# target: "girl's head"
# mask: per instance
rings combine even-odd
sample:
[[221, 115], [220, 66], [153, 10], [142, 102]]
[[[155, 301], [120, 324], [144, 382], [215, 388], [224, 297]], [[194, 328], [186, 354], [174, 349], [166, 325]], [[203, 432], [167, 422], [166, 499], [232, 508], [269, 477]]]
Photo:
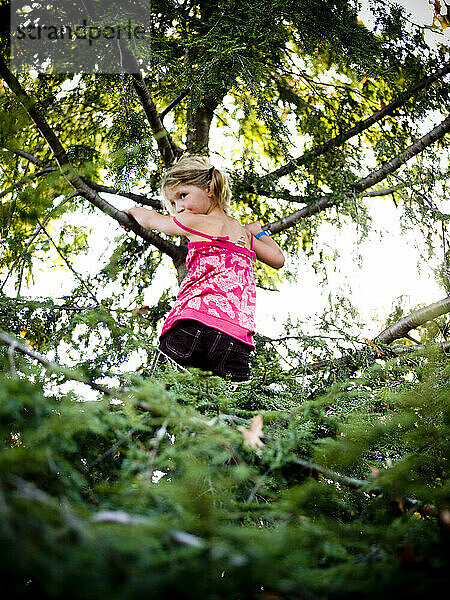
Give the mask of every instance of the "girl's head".
[[231, 192], [225, 175], [220, 171], [212, 166], [208, 158], [200, 155], [184, 154], [170, 167], [166, 171], [162, 181], [161, 188], [163, 205], [172, 215], [174, 212], [173, 206], [167, 196], [167, 192], [181, 185], [188, 185], [195, 186], [203, 190], [208, 190], [211, 194], [211, 210], [217, 206], [223, 210], [228, 214], [231, 197]]

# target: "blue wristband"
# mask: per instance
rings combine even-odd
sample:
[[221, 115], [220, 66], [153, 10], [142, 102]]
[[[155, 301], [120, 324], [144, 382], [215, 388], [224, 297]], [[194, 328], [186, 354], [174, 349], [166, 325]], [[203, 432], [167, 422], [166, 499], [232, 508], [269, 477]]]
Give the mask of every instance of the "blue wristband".
[[270, 236], [271, 236], [271, 232], [267, 230], [262, 230], [262, 231], [258, 233], [254, 236], [256, 240], [257, 239], [258, 239], [265, 235]]

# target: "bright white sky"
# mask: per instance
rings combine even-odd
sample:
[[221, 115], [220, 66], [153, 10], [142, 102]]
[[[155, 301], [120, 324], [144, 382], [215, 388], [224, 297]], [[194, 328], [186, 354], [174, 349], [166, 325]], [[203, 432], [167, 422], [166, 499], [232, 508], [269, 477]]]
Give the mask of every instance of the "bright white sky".
[[[257, 332], [275, 337], [283, 332], [285, 321], [289, 314], [293, 321], [309, 322], [304, 329], [305, 333], [316, 333], [313, 324], [315, 314], [320, 314], [325, 306], [328, 294], [339, 294], [348, 298], [358, 310], [365, 327], [357, 330], [361, 337], [373, 337], [380, 331], [395, 299], [403, 295], [405, 308], [409, 310], [420, 303], [427, 304], [444, 297], [445, 293], [435, 282], [432, 270], [438, 263], [437, 258], [428, 265], [422, 261], [415, 247], [414, 241], [420, 239], [420, 232], [414, 232], [405, 236], [400, 235], [397, 212], [390, 197], [366, 200], [373, 220], [373, 233], [363, 241], [359, 241], [355, 226], [350, 226], [339, 230], [326, 224], [321, 229], [315, 244], [319, 247], [339, 249], [340, 258], [336, 263], [336, 270], [330, 277], [328, 284], [322, 286], [319, 278], [303, 255], [289, 258], [290, 266], [298, 272], [296, 283], [282, 283], [277, 292], [258, 290], [257, 305]], [[93, 228], [92, 242], [94, 247], [89, 255], [78, 257], [74, 262], [74, 267], [80, 274], [95, 273], [109, 254], [115, 237], [124, 231], [101, 213], [92, 216], [72, 215], [66, 218], [73, 224], [87, 224]], [[49, 296], [60, 297], [69, 292], [75, 283], [73, 274], [61, 267], [55, 255], [55, 264], [50, 268], [42, 268], [37, 274], [35, 283], [28, 288], [22, 288], [22, 294], [34, 296]], [[147, 291], [144, 304], [151, 305], [168, 285], [172, 285], [176, 295], [175, 274], [169, 260], [165, 260], [154, 285]], [[398, 4], [405, 5], [414, 15], [414, 20], [429, 25], [432, 21], [433, 11], [427, 0], [397, 0]], [[230, 156], [230, 143], [221, 135], [216, 149], [218, 156]], [[110, 196], [108, 200], [121, 209], [130, 206], [130, 201]], [[56, 239], [59, 226], [54, 225], [51, 232]], [[219, 168], [225, 166], [219, 158], [213, 159]], [[367, 22], [364, 10], [361, 15], [362, 21]], [[9, 286], [6, 291], [13, 294], [13, 287]]]

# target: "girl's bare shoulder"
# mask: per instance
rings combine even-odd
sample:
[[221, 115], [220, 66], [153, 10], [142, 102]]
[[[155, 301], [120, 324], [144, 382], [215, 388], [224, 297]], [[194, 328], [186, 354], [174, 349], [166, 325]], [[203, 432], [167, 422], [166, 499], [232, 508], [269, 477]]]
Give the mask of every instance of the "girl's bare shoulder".
[[189, 238], [193, 236], [197, 238], [196, 233], [211, 235], [216, 235], [220, 234], [221, 226], [221, 222], [211, 215], [198, 214], [192, 213], [183, 213], [175, 216], [176, 220], [183, 226], [193, 231], [190, 232], [184, 230], [183, 235]]

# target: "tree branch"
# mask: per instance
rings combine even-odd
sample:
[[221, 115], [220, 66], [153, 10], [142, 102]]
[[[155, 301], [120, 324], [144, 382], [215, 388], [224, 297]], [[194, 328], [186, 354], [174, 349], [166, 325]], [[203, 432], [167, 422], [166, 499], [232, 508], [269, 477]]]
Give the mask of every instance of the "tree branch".
[[0, 198], [4, 197], [4, 196], [25, 184], [37, 178], [52, 172], [58, 171], [58, 167], [45, 167], [40, 170], [33, 173], [29, 175], [25, 176], [19, 181], [11, 185], [11, 186], [0, 192]]
[[292, 161], [270, 173], [258, 179], [256, 183], [252, 184], [250, 191], [254, 191], [259, 193], [259, 188], [263, 186], [265, 182], [271, 182], [283, 176], [295, 171], [298, 167], [336, 147], [341, 145], [349, 139], [360, 133], [385, 117], [389, 115], [396, 109], [405, 103], [408, 99], [421, 90], [450, 73], [450, 62], [440, 69], [431, 75], [425, 77], [415, 84], [403, 92], [392, 102], [366, 119], [358, 122], [355, 126], [322, 144], [318, 145]]
[[326, 478], [336, 482], [342, 483], [354, 489], [359, 489], [367, 486], [371, 482], [367, 480], [360, 480], [343, 475], [321, 466], [302, 459], [293, 459], [291, 462], [308, 471], [317, 475], [322, 475]]
[[[310, 204], [316, 201], [316, 197], [310, 196], [299, 196], [291, 194], [288, 190], [272, 191], [266, 190], [262, 190], [258, 192], [261, 196], [303, 204]], [[395, 187], [377, 190], [360, 194], [364, 197], [375, 197], [389, 195], [405, 187], [405, 185], [400, 185]]]
[[78, 195], [76, 192], [68, 196], [55, 207], [53, 207], [43, 220], [43, 221], [34, 232], [28, 242], [26, 246], [22, 252], [20, 256], [15, 259], [10, 268], [6, 277], [2, 283], [0, 287], [0, 292], [2, 292], [17, 263], [21, 260], [43, 228], [57, 209], [74, 197]]
[[400, 189], [401, 189], [405, 186], [396, 186], [396, 187], [377, 190], [371, 191], [372, 192], [363, 193], [362, 196], [367, 197], [379, 197], [389, 195], [394, 193]]
[[[102, 192], [125, 197], [144, 205], [150, 206], [156, 209], [160, 209], [161, 207], [159, 201], [149, 198], [142, 194], [138, 194], [130, 192], [126, 192], [118, 188], [109, 187], [95, 182], [84, 177], [81, 179], [94, 190], [98, 192]], [[22, 150], [14, 150], [4, 147], [8, 150], [26, 159], [34, 164], [42, 166], [44, 164], [41, 160], [29, 153]], [[34, 178], [53, 171], [57, 171], [58, 167], [48, 166], [26, 177], [21, 181], [24, 181], [28, 178]], [[10, 191], [12, 191], [22, 183], [18, 182], [6, 190], [0, 192], [0, 198]]]
[[34, 100], [28, 96], [17, 79], [9, 70], [4, 60], [0, 57], [0, 74], [10, 88], [24, 107], [28, 114], [40, 131], [53, 153], [63, 175], [81, 196], [122, 225], [133, 231], [143, 239], [149, 242], [172, 258], [176, 266], [182, 264], [185, 257], [185, 253], [182, 248], [176, 246], [159, 235], [142, 227], [133, 219], [107, 202], [81, 178], [72, 165], [62, 145], [38, 109]]
[[402, 338], [411, 330], [439, 316], [450, 312], [450, 295], [448, 297], [412, 313], [386, 328], [374, 339], [375, 343], [389, 344], [394, 340]]
[[162, 123], [165, 116], [178, 104], [189, 94], [192, 88], [192, 85], [180, 94], [172, 101], [169, 104], [158, 116]]
[[[415, 345], [399, 346], [389, 347], [389, 352], [395, 355], [400, 356], [404, 354], [407, 354], [418, 351], [423, 351], [427, 346], [420, 344], [413, 344]], [[450, 351], [450, 341], [443, 342], [436, 344], [432, 346], [440, 349], [445, 352]]]
[[[392, 159], [384, 164], [381, 168], [374, 171], [354, 184], [348, 192], [360, 194], [367, 189], [380, 182], [406, 162], [450, 131], [450, 116], [432, 130], [416, 141]], [[277, 233], [295, 225], [302, 219], [317, 213], [336, 204], [331, 193], [318, 198], [314, 204], [310, 204], [287, 216], [264, 227], [272, 233]]]
[[[131, 50], [124, 44], [119, 42], [120, 48], [129, 65], [132, 65], [130, 75], [134, 89], [142, 105], [156, 142], [165, 166], [169, 167], [182, 152], [173, 141], [169, 133], [165, 128], [162, 122], [162, 117], [158, 112], [147, 87], [138, 62]], [[163, 116], [166, 114], [163, 110]]]
[[170, 166], [174, 161], [179, 152], [176, 151], [176, 147], [171, 138], [170, 134], [165, 128], [147, 87], [142, 74], [139, 72], [131, 74], [134, 89], [142, 105], [156, 142], [165, 166]]
[[426, 148], [450, 131], [450, 115], [444, 121], [435, 127], [429, 132], [417, 140], [402, 152], [386, 163], [379, 169], [371, 173], [366, 177], [360, 180], [352, 188], [357, 194], [380, 182], [388, 175], [396, 170], [403, 164], [421, 152]]
[[[375, 484], [373, 480], [361, 480], [346, 476], [321, 466], [302, 459], [293, 459], [292, 463], [316, 475], [320, 475], [332, 481], [346, 485], [354, 489], [363, 489], [370, 486], [370, 493], [375, 496], [379, 496], [383, 494], [383, 489]], [[420, 500], [408, 497], [404, 497], [400, 499], [407, 510], [413, 510], [425, 516], [441, 517], [441, 510]], [[395, 500], [399, 502], [400, 498]]]
[[52, 372], [64, 376], [65, 379], [76, 381], [87, 385], [93, 389], [101, 392], [109, 396], [115, 396], [116, 394], [112, 390], [89, 380], [85, 377], [69, 369], [49, 360], [32, 350], [4, 332], [0, 330], [0, 343], [9, 347], [13, 352], [16, 351], [37, 361]]
[[27, 152], [19, 149], [13, 149], [6, 146], [4, 146], [5, 149], [26, 159], [30, 162], [31, 162], [37, 166], [42, 167], [46, 164], [42, 160]]
[[[375, 348], [379, 344], [388, 345], [394, 340], [403, 338], [409, 331], [439, 316], [450, 312], [450, 295], [448, 297], [412, 313], [406, 317], [404, 317], [384, 330], [371, 341], [368, 340], [365, 342], [374, 347], [373, 357], [378, 358], [381, 352], [383, 354], [383, 348], [379, 348], [377, 353]], [[311, 373], [330, 368], [330, 363], [334, 366], [344, 365], [348, 365], [349, 361], [353, 361], [356, 369], [361, 360], [359, 356], [367, 360], [367, 353], [362, 354], [361, 351], [352, 351], [336, 359], [332, 360], [322, 360], [309, 364], [303, 366], [306, 373]], [[399, 355], [425, 349], [425, 345], [410, 345], [408, 346], [398, 346], [387, 349], [390, 354]], [[445, 351], [450, 350], [450, 341], [434, 345]]]
[[148, 197], [142, 194], [138, 194], [130, 192], [126, 192], [118, 188], [109, 187], [95, 182], [86, 178], [82, 178], [92, 189], [96, 191], [110, 194], [128, 198], [138, 203], [148, 206], [150, 206], [155, 209], [161, 209], [161, 205], [159, 201]]

